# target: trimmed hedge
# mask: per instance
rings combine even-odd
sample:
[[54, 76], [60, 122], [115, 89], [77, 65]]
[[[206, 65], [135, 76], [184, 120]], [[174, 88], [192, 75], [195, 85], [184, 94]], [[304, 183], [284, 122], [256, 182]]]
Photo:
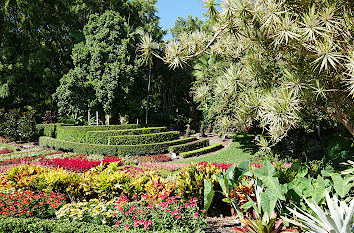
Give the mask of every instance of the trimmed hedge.
[[193, 137], [164, 142], [158, 143], [147, 144], [137, 145], [112, 145], [92, 144], [80, 143], [60, 140], [44, 136], [39, 138], [39, 143], [41, 146], [53, 148], [60, 150], [70, 151], [74, 151], [76, 153], [92, 154], [113, 155], [123, 156], [134, 155], [155, 154], [164, 153], [168, 151], [168, 147], [174, 145], [182, 144], [193, 141], [198, 140], [194, 137]]
[[[33, 218], [24, 218], [2, 217], [0, 220], [0, 233], [65, 233], [115, 233], [119, 232], [124, 233], [152, 232], [151, 230], [149, 231], [142, 229], [125, 229], [124, 226], [119, 227], [95, 224], [82, 221], [60, 220], [45, 219]], [[186, 229], [175, 227], [172, 229], [162, 229], [158, 231], [154, 231], [154, 233], [182, 233], [186, 232]]]
[[174, 153], [178, 154], [182, 152], [185, 152], [198, 149], [201, 148], [209, 146], [209, 139], [203, 139], [197, 141], [191, 142], [184, 144], [173, 146], [169, 147], [168, 150], [170, 154]]
[[56, 220], [33, 218], [20, 218], [4, 217], [0, 219], [0, 233], [53, 233], [101, 233], [107, 233], [120, 232], [118, 228], [114, 227], [110, 227], [105, 225], [99, 225], [85, 222], [81, 222], [65, 220]]
[[86, 143], [99, 144], [108, 144], [108, 136], [131, 135], [148, 134], [161, 132], [166, 131], [167, 127], [152, 127], [150, 128], [139, 128], [135, 129], [119, 130], [96, 131], [91, 131], [87, 132], [86, 139]]
[[126, 125], [106, 125], [78, 126], [65, 126], [57, 127], [57, 139], [62, 140], [68, 141], [85, 143], [86, 137], [87, 132], [92, 131], [114, 130], [134, 129], [139, 127], [139, 125], [135, 124], [128, 124]]
[[20, 149], [14, 146], [8, 145], [9, 144], [0, 143], [0, 147], [4, 147], [10, 150], [16, 151], [20, 151]]
[[56, 133], [56, 129], [62, 125], [61, 123], [56, 123], [52, 124], [37, 124], [36, 127], [38, 134], [41, 136], [55, 137]]
[[108, 140], [108, 145], [132, 145], [147, 144], [156, 143], [175, 140], [179, 138], [180, 132], [176, 131], [170, 131], [168, 132], [156, 133], [150, 134], [134, 135], [114, 136], [110, 136]]
[[222, 148], [224, 148], [223, 147], [222, 143], [219, 143], [211, 145], [210, 146], [195, 150], [181, 153], [180, 154], [181, 157], [186, 158], [194, 156], [198, 156], [204, 154], [216, 151]]

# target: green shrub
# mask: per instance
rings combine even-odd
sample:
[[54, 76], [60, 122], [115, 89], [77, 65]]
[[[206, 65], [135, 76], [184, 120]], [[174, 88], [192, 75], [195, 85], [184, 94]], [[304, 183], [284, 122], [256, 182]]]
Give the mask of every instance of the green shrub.
[[201, 148], [209, 146], [209, 139], [204, 139], [200, 140], [179, 145], [169, 147], [168, 149], [169, 153], [174, 153], [179, 154], [177, 153], [185, 152], [198, 149]]
[[154, 127], [150, 128], [139, 128], [135, 129], [119, 130], [96, 131], [91, 131], [87, 132], [86, 141], [86, 143], [99, 144], [108, 144], [108, 138], [109, 136], [130, 135], [149, 134], [154, 133], [158, 133], [164, 131], [166, 131], [166, 127]]
[[[21, 150], [20, 149], [14, 146], [13, 146], [6, 144], [0, 143], [0, 149], [2, 147], [6, 148], [10, 150], [17, 151]], [[1, 162], [1, 158], [0, 160]]]
[[[151, 231], [135, 229], [127, 230], [123, 228], [113, 227], [108, 226], [104, 225], [100, 225], [84, 222], [73, 221], [65, 220], [56, 220], [46, 219], [44, 220], [36, 218], [0, 218], [0, 233], [65, 233], [109, 233], [122, 232], [126, 233], [147, 232], [153, 232]], [[186, 229], [180, 228], [175, 228], [171, 230], [165, 229], [160, 231], [152, 231], [155, 233], [182, 233], [186, 232]]]
[[169, 132], [156, 133], [150, 134], [134, 135], [114, 136], [110, 136], [109, 139], [108, 144], [111, 145], [135, 145], [144, 144], [157, 143], [161, 142], [174, 140], [179, 138], [180, 132], [176, 131], [171, 131]]
[[135, 124], [129, 124], [125, 125], [112, 125], [80, 126], [65, 126], [57, 127], [57, 139], [62, 140], [85, 143], [86, 137], [87, 132], [92, 131], [113, 130], [133, 129], [139, 127], [139, 125]]
[[36, 125], [35, 116], [36, 112], [34, 110], [30, 110], [26, 112], [21, 113], [21, 109], [12, 109], [7, 112], [1, 111], [0, 115], [4, 115], [2, 120], [0, 128], [2, 129], [1, 136], [5, 136], [9, 141], [15, 141], [19, 140], [24, 141], [31, 141], [37, 139], [37, 132], [35, 127]]
[[70, 151], [74, 151], [75, 153], [94, 154], [115, 155], [122, 156], [133, 155], [156, 154], [163, 153], [167, 152], [168, 147], [174, 145], [182, 144], [197, 140], [193, 137], [169, 141], [158, 143], [147, 144], [137, 145], [112, 145], [92, 144], [80, 143], [60, 140], [48, 137], [40, 137], [39, 142], [41, 146], [53, 148], [60, 150]]
[[63, 232], [68, 233], [104, 233], [119, 232], [118, 228], [101, 225], [93, 224], [84, 222], [80, 222], [64, 220], [55, 220], [32, 218], [0, 218], [0, 233], [50, 233], [52, 232], [59, 233]]
[[62, 125], [61, 123], [56, 123], [52, 124], [37, 124], [36, 126], [37, 132], [40, 136], [44, 136], [51, 137], [55, 138], [56, 134], [56, 129]]
[[223, 146], [221, 143], [217, 143], [217, 144], [210, 145], [210, 146], [195, 150], [187, 152], [180, 153], [180, 156], [184, 158], [192, 157], [193, 156], [197, 156], [208, 153], [216, 151], [224, 147]]

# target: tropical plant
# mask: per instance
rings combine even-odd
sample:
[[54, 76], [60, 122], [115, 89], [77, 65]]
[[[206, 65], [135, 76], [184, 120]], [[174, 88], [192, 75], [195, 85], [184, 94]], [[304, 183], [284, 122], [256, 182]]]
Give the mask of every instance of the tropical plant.
[[[205, 0], [206, 15], [210, 17], [212, 33], [196, 31], [188, 34], [182, 34], [176, 39], [169, 42], [164, 49], [165, 54], [163, 58], [173, 68], [181, 66], [189, 60], [204, 53], [223, 56], [232, 62], [229, 70], [225, 70], [225, 74], [218, 76], [215, 81], [206, 86], [220, 102], [218, 112], [219, 116], [227, 116], [233, 127], [240, 129], [256, 123], [264, 129], [271, 137], [271, 141], [264, 147], [270, 147], [281, 140], [291, 128], [299, 127], [300, 115], [307, 108], [313, 108], [331, 117], [347, 129], [354, 136], [353, 114], [354, 98], [354, 57], [352, 36], [354, 23], [352, 11], [354, 1], [346, 0], [319, 1], [281, 0], [258, 1], [248, 0], [222, 0], [222, 11], [217, 6], [217, 0]], [[218, 98], [218, 93], [224, 97]]]
[[303, 228], [306, 232], [315, 233], [346, 233], [353, 232], [354, 226], [354, 200], [347, 204], [343, 201], [338, 200], [337, 196], [335, 194], [332, 198], [327, 191], [326, 196], [327, 209], [323, 210], [318, 206], [316, 202], [311, 202], [305, 199], [305, 201], [309, 207], [310, 207], [314, 214], [308, 213], [304, 211], [297, 207], [294, 209], [288, 208], [289, 211], [296, 217], [295, 220], [288, 219], [288, 221]]

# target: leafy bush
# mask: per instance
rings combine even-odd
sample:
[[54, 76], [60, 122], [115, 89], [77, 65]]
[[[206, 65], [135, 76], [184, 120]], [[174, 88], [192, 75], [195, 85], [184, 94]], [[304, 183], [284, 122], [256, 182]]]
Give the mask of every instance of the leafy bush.
[[180, 153], [180, 156], [184, 158], [192, 157], [193, 156], [197, 156], [208, 153], [216, 151], [224, 147], [223, 146], [221, 143], [217, 143], [203, 148], [191, 151]]
[[93, 126], [95, 125], [89, 126], [62, 126], [57, 128], [57, 139], [62, 140], [85, 143], [86, 139], [86, 136], [87, 132], [92, 131], [113, 130], [133, 129], [139, 127], [139, 125], [135, 124], [128, 124], [126, 125], [103, 125]]
[[56, 132], [57, 128], [61, 126], [61, 123], [55, 123], [53, 124], [37, 124], [36, 127], [37, 131], [40, 136], [44, 136], [51, 137], [55, 138], [56, 134]]
[[35, 140], [37, 137], [35, 116], [36, 112], [34, 110], [30, 110], [26, 112], [21, 113], [20, 109], [12, 109], [7, 112], [1, 111], [0, 114], [0, 135], [4, 136], [10, 141], [18, 141], [16, 140], [28, 141]]
[[158, 133], [166, 130], [166, 127], [153, 127], [151, 128], [142, 128], [123, 130], [116, 130], [96, 131], [91, 131], [87, 132], [86, 141], [86, 143], [99, 144], [108, 144], [108, 138], [109, 136], [130, 135], [149, 134], [154, 133]]
[[200, 148], [209, 146], [209, 139], [203, 139], [194, 142], [190, 142], [185, 144], [178, 145], [169, 147], [168, 149], [170, 153], [178, 153], [185, 152], [198, 149]]
[[36, 123], [35, 116], [36, 112], [33, 110], [29, 110], [31, 111], [23, 112], [22, 115], [18, 121], [18, 127], [17, 125], [18, 131], [18, 136], [20, 140], [25, 141], [32, 141], [37, 139], [38, 137], [37, 131], [36, 128]]
[[60, 140], [48, 137], [40, 137], [39, 142], [41, 146], [53, 148], [60, 150], [73, 151], [77, 153], [90, 154], [118, 155], [119, 156], [137, 155], [152, 154], [157, 154], [167, 152], [168, 147], [170, 146], [188, 142], [196, 140], [195, 137], [180, 139], [172, 141], [157, 143], [138, 145], [112, 145], [90, 144], [80, 143]]
[[147, 144], [156, 143], [174, 140], [179, 138], [180, 132], [176, 131], [171, 131], [169, 132], [156, 133], [150, 134], [134, 135], [114, 136], [110, 136], [108, 142], [109, 145], [132, 145]]
[[342, 162], [346, 162], [348, 160], [353, 158], [354, 152], [354, 146], [353, 141], [345, 137], [337, 136], [335, 136], [329, 141], [328, 146], [327, 152], [325, 157], [325, 161], [333, 166], [333, 167], [338, 168]]
[[43, 192], [35, 193], [31, 191], [27, 190], [28, 191], [18, 191], [8, 194], [0, 194], [0, 217], [9, 217], [7, 216], [16, 217], [32, 217], [47, 218], [51, 218], [55, 216], [55, 211], [65, 204], [65, 198], [63, 194], [50, 192], [51, 193]]

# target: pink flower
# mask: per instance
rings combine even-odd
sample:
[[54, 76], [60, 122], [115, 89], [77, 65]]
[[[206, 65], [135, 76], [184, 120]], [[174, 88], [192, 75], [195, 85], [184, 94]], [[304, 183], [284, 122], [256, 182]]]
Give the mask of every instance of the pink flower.
[[113, 218], [117, 216], [117, 214], [115, 212], [113, 215]]
[[196, 218], [200, 217], [198, 216], [200, 215], [196, 212], [192, 215]]
[[117, 226], [119, 226], [121, 222], [119, 221], [118, 221], [114, 224]]
[[176, 219], [180, 219], [182, 217], [178, 215], [177, 214]]
[[139, 221], [137, 220], [134, 221], [134, 225], [135, 227], [139, 226]]
[[125, 226], [125, 229], [129, 229], [130, 227], [129, 223], [128, 225], [127, 223]]

